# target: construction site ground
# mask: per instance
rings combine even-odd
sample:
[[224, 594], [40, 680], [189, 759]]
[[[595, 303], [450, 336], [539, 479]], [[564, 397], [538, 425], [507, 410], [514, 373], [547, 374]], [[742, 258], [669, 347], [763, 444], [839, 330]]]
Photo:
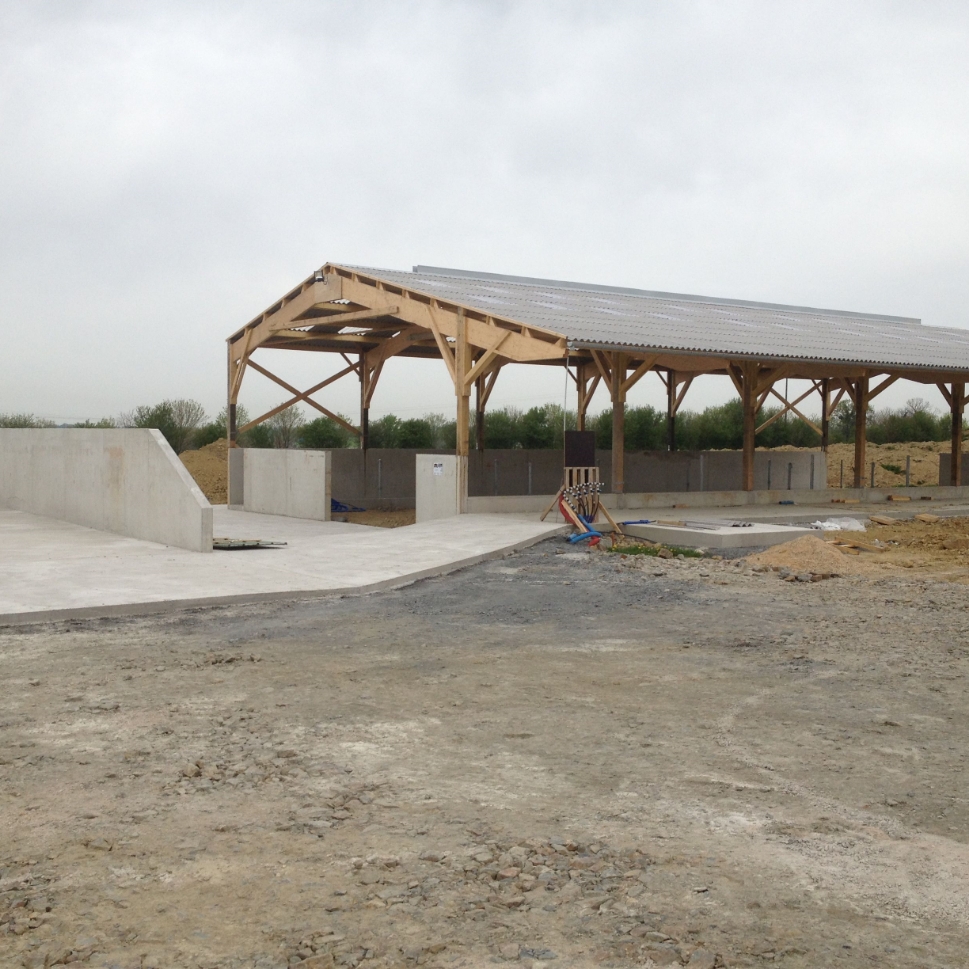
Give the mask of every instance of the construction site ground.
[[[0, 961], [5, 966], [195, 967], [586, 966], [964, 967], [969, 940], [969, 806], [965, 774], [969, 745], [969, 614], [958, 548], [932, 552], [947, 557], [946, 575], [886, 562], [886, 552], [843, 556], [849, 574], [823, 581], [788, 581], [799, 566], [779, 571], [749, 561], [669, 558], [576, 550], [557, 537], [496, 561], [378, 595], [203, 608], [156, 617], [91, 620], [0, 629]], [[912, 525], [891, 526], [926, 540], [935, 532]]]

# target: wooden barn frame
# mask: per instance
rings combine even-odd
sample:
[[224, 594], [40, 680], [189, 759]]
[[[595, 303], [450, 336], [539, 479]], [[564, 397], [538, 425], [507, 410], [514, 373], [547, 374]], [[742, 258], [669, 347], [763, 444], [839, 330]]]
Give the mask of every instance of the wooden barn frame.
[[[237, 435], [301, 401], [348, 429], [367, 448], [369, 408], [385, 362], [395, 356], [442, 359], [456, 390], [457, 456], [469, 455], [471, 391], [475, 394], [477, 448], [482, 449], [485, 410], [500, 370], [511, 363], [566, 367], [578, 391], [578, 427], [583, 430], [589, 401], [600, 382], [608, 389], [613, 408], [612, 491], [624, 492], [624, 417], [627, 394], [645, 375], [656, 372], [666, 388], [670, 449], [674, 447], [675, 417], [693, 380], [700, 375], [729, 375], [743, 403], [743, 489], [753, 490], [756, 434], [788, 412], [815, 427], [826, 450], [829, 420], [841, 399], [850, 399], [856, 410], [854, 488], [863, 487], [866, 462], [866, 414], [869, 403], [899, 379], [938, 386], [952, 412], [951, 485], [961, 485], [962, 430], [969, 370], [969, 332], [921, 326], [918, 321], [667, 294], [638, 293], [654, 302], [694, 301], [726, 309], [731, 323], [769, 311], [774, 317], [811, 320], [813, 313], [823, 327], [843, 316], [869, 327], [877, 340], [888, 341], [902, 334], [913, 341], [912, 359], [878, 360], [870, 345], [858, 346], [858, 361], [827, 358], [819, 352], [781, 352], [754, 337], [747, 346], [717, 349], [715, 331], [710, 349], [677, 347], [664, 337], [661, 345], [648, 346], [649, 332], [622, 343], [607, 328], [594, 339], [498, 312], [486, 296], [489, 284], [555, 292], [636, 296], [638, 291], [416, 267], [414, 274], [357, 268], [329, 262], [228, 338], [228, 412], [230, 448], [237, 446]], [[336, 354], [345, 366], [302, 392], [252, 358], [262, 348]], [[244, 376], [249, 368], [275, 382], [291, 396], [241, 427], [236, 424], [237, 403]], [[357, 426], [347, 422], [312, 397], [336, 381], [353, 375], [360, 383], [360, 417]], [[788, 379], [810, 380], [812, 387], [792, 401], [785, 398], [777, 386]], [[820, 396], [822, 418], [818, 427], [799, 406], [813, 393]], [[758, 426], [757, 414], [770, 397], [780, 401], [783, 410]], [[928, 364], [918, 341], [927, 333], [937, 346]], [[448, 281], [449, 295], [434, 291], [429, 278]], [[939, 353], [952, 363], [939, 365]]]

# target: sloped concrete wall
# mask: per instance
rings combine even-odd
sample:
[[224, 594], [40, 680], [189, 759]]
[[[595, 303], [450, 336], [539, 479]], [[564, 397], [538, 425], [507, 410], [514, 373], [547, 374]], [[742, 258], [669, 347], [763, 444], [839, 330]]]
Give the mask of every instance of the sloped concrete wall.
[[330, 520], [331, 498], [331, 452], [290, 449], [244, 449], [244, 511], [325, 521]]
[[199, 551], [212, 551], [212, 507], [159, 431], [150, 429], [5, 429], [0, 429], [0, 506], [154, 542]]

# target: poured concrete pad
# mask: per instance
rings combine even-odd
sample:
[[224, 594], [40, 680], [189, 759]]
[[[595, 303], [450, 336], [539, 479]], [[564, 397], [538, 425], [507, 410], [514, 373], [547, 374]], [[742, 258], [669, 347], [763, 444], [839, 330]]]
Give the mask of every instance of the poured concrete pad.
[[387, 588], [457, 569], [531, 544], [563, 530], [563, 525], [510, 515], [468, 515], [393, 529], [247, 513], [216, 506], [214, 510], [215, 536], [285, 542], [286, 546], [200, 554], [20, 512], [0, 509], [0, 623], [148, 612], [161, 609], [286, 597], [302, 594], [360, 593]]
[[646, 524], [622, 525], [623, 530], [627, 535], [669, 545], [691, 548], [724, 549], [758, 547], [778, 544], [816, 532], [812, 529], [797, 526], [746, 522], [739, 526], [719, 520], [690, 519], [681, 524], [672, 520]]

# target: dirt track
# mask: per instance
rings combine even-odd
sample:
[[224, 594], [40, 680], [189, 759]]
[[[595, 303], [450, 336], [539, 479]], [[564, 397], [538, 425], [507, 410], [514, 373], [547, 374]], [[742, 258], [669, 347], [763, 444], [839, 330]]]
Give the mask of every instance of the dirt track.
[[380, 596], [203, 610], [161, 618], [87, 622], [0, 632], [0, 964], [36, 966], [53, 962], [118, 967], [453, 966], [510, 962], [557, 966], [678, 964], [748, 966], [965, 966], [969, 936], [969, 803], [966, 784], [968, 634], [966, 587], [905, 573], [794, 584], [729, 563], [568, 554], [550, 542], [508, 559]]

